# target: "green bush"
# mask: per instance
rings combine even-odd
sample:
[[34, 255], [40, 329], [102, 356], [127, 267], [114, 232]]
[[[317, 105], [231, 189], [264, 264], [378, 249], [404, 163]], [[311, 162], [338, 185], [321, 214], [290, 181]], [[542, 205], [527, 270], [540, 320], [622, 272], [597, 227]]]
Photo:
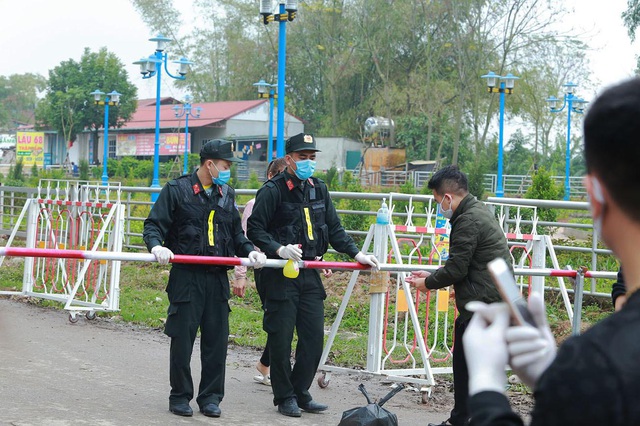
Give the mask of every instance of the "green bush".
[[79, 165], [79, 179], [81, 180], [88, 181], [89, 179], [89, 165], [87, 160], [80, 160]]
[[258, 177], [255, 171], [251, 171], [247, 187], [250, 189], [258, 189], [260, 188], [262, 184], [261, 183], [258, 179]]
[[34, 177], [38, 177], [39, 171], [39, 170], [38, 166], [34, 163], [32, 166], [31, 171], [31, 176]]
[[[532, 184], [525, 194], [525, 198], [530, 199], [553, 200], [558, 200], [562, 195], [563, 190], [556, 185], [553, 180], [550, 173], [543, 167], [542, 167], [534, 174]], [[541, 208], [538, 211], [539, 220], [554, 222], [557, 220], [557, 210], [548, 208], [547, 209]]]
[[24, 181], [23, 170], [23, 162], [21, 157], [17, 162], [16, 161], [15, 167], [11, 166], [9, 172], [10, 179], [17, 181], [23, 182]]

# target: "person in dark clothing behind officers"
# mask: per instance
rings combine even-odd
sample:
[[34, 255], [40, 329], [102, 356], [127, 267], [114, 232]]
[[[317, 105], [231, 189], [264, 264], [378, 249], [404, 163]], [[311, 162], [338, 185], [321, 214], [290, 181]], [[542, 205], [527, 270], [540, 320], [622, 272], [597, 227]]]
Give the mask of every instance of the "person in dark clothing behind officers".
[[512, 411], [505, 395], [505, 367], [508, 363], [523, 382], [533, 388], [535, 401], [529, 425], [536, 426], [575, 425], [586, 426], [619, 426], [640, 425], [640, 321], [640, 252], [637, 245], [640, 240], [640, 176], [638, 165], [640, 146], [640, 79], [634, 78], [607, 89], [594, 102], [585, 116], [583, 136], [587, 175], [584, 179], [595, 229], [623, 266], [628, 298], [621, 309], [593, 326], [582, 335], [567, 339], [556, 353], [555, 341], [546, 320], [546, 312], [542, 297], [536, 292], [529, 297], [529, 308], [538, 326], [510, 326], [509, 313], [504, 304], [474, 306], [475, 314], [465, 336], [465, 344], [475, 359], [469, 360], [471, 425], [523, 425], [522, 419]]
[[449, 418], [440, 424], [459, 426], [467, 424], [469, 416], [467, 408], [468, 390], [468, 374], [462, 337], [469, 323], [472, 314], [464, 308], [469, 301], [495, 302], [501, 299], [486, 266], [487, 262], [497, 257], [502, 257], [510, 266], [512, 261], [505, 236], [497, 221], [485, 206], [468, 192], [468, 183], [466, 175], [455, 166], [448, 166], [435, 173], [428, 183], [441, 212], [451, 223], [449, 256], [443, 267], [431, 274], [425, 271], [415, 271], [406, 280], [411, 286], [423, 291], [438, 289], [453, 285], [455, 293], [456, 306], [459, 312], [454, 328], [453, 370], [454, 382], [454, 405]]
[[[267, 257], [255, 250], [253, 245], [244, 235], [238, 210], [235, 206], [235, 192], [228, 184], [231, 163], [239, 160], [234, 157], [230, 141], [214, 140], [205, 143], [200, 152], [200, 168], [195, 172], [170, 181], [165, 185], [144, 224], [143, 237], [147, 247], [161, 264], [167, 264], [174, 254], [210, 256], [248, 256], [256, 268], [263, 267]], [[172, 266], [166, 291], [170, 302], [164, 332], [171, 338], [170, 355], [170, 386], [169, 408], [172, 413], [183, 416], [191, 416], [193, 412], [189, 404], [194, 392], [190, 366], [192, 351], [198, 328], [201, 333], [201, 380], [196, 400], [203, 415], [217, 418], [222, 414], [219, 406], [224, 394], [225, 367], [229, 329], [228, 319], [230, 310], [228, 303], [230, 292], [226, 267], [177, 263]]]
[[[258, 190], [252, 214], [248, 221], [248, 236], [269, 258], [291, 259], [296, 262], [302, 260], [313, 260], [326, 252], [329, 244], [339, 252], [347, 254], [361, 263], [376, 268], [380, 265], [374, 255], [366, 255], [359, 251], [352, 239], [343, 228], [324, 182], [312, 176], [315, 169], [316, 141], [312, 135], [300, 133], [288, 139], [285, 145], [287, 168], [265, 184]], [[270, 352], [272, 390], [274, 395], [273, 401], [282, 415], [300, 418], [302, 410], [313, 413], [324, 412], [328, 407], [313, 400], [309, 392], [322, 353], [324, 333], [324, 301], [326, 294], [317, 269], [301, 269], [298, 278], [285, 278], [281, 269], [265, 269], [260, 273], [264, 294], [264, 313], [263, 326], [268, 335], [267, 345]], [[291, 368], [290, 356], [294, 329], [297, 329], [298, 339], [295, 355], [295, 367]]]

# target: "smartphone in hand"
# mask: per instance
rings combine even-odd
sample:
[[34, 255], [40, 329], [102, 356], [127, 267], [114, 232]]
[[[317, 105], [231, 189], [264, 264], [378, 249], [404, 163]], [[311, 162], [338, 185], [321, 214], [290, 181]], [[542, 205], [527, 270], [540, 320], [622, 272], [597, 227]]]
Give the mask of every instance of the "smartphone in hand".
[[532, 315], [528, 309], [526, 301], [521, 294], [513, 275], [506, 262], [501, 258], [496, 258], [487, 265], [493, 279], [500, 294], [509, 307], [511, 314], [513, 323], [517, 325], [524, 325], [528, 324], [537, 327]]

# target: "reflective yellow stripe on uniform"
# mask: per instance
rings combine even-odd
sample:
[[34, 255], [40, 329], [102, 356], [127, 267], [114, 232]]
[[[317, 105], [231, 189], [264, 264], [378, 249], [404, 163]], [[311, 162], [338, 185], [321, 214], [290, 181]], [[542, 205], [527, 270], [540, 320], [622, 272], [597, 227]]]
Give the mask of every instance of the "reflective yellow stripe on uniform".
[[210, 246], [214, 246], [214, 218], [215, 210], [213, 210], [209, 213], [208, 222], [208, 236], [209, 244]]
[[309, 208], [305, 207], [304, 209], [305, 217], [307, 225], [307, 231], [309, 240], [314, 240], [313, 235], [313, 230], [311, 221], [310, 216]]

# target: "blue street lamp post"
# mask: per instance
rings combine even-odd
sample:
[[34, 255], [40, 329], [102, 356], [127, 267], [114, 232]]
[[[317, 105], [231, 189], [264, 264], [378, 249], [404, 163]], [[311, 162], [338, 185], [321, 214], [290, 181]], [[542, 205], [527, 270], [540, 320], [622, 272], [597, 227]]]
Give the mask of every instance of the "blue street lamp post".
[[108, 175], [107, 170], [108, 156], [109, 140], [108, 136], [109, 120], [109, 106], [116, 106], [118, 105], [121, 94], [115, 91], [115, 90], [107, 94], [104, 101], [101, 100], [101, 97], [106, 94], [96, 89], [95, 91], [89, 94], [94, 96], [94, 103], [97, 105], [104, 105], [104, 130], [103, 143], [104, 147], [103, 152], [103, 162], [102, 185], [108, 185]]
[[[151, 188], [159, 188], [159, 153], [160, 113], [160, 101], [161, 83], [162, 67], [164, 63], [164, 69], [168, 76], [174, 79], [185, 80], [189, 64], [194, 64], [185, 58], [172, 62], [179, 65], [178, 75], [172, 75], [168, 70], [167, 62], [168, 58], [165, 50], [166, 46], [171, 39], [160, 34], [148, 40], [158, 43], [154, 54], [133, 63], [140, 65], [140, 70], [143, 80], [157, 76], [156, 93], [155, 135], [154, 144], [154, 161], [153, 178]], [[156, 201], [159, 194], [154, 192], [151, 197], [152, 201]]]
[[191, 102], [193, 98], [189, 95], [185, 95], [185, 103], [181, 106], [177, 105], [173, 107], [175, 114], [176, 118], [185, 117], [185, 138], [184, 157], [184, 161], [183, 174], [188, 174], [188, 164], [189, 142], [189, 116], [192, 116], [194, 118], [199, 118], [202, 108], [200, 107], [192, 108]]
[[[268, 132], [267, 153], [267, 162], [272, 162], [273, 140], [273, 114], [274, 98], [277, 98], [277, 95], [275, 94], [273, 89], [274, 85], [267, 83], [263, 80], [260, 80], [259, 82], [252, 84], [258, 88], [258, 98], [269, 98], [269, 128]], [[267, 88], [269, 88], [269, 92], [267, 94]]]
[[[498, 75], [491, 71], [487, 74], [480, 77], [486, 79], [489, 93], [500, 93], [499, 122], [499, 135], [498, 158], [497, 183], [496, 188], [496, 197], [504, 197], [503, 176], [503, 166], [504, 146], [503, 142], [505, 98], [505, 94], [512, 94], [515, 82], [519, 77], [515, 76], [510, 73], [505, 76]], [[499, 87], [496, 87], [498, 79], [500, 80]]]
[[266, 26], [269, 22], [275, 21], [279, 22], [278, 64], [278, 73], [277, 92], [281, 97], [277, 106], [277, 157], [284, 157], [284, 135], [285, 91], [286, 55], [286, 23], [294, 20], [298, 7], [298, 0], [279, 0], [279, 14], [273, 14], [272, 4], [272, 0], [261, 0], [260, 5], [260, 13], [263, 18], [263, 22]]
[[565, 92], [563, 99], [563, 105], [557, 109], [557, 103], [561, 100], [551, 96], [545, 100], [550, 104], [550, 111], [553, 113], [558, 113], [564, 110], [566, 106], [567, 112], [567, 134], [565, 160], [565, 183], [564, 200], [570, 200], [570, 173], [571, 151], [571, 112], [583, 114], [587, 101], [574, 95], [577, 84], [569, 82], [564, 84]]

